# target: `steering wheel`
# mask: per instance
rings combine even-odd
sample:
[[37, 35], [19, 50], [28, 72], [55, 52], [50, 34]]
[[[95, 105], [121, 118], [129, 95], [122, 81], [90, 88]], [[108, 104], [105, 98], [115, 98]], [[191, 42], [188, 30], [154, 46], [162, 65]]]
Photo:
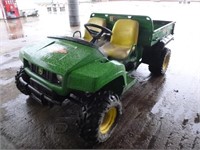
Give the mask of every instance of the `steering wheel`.
[[[107, 28], [96, 24], [88, 23], [84, 25], [86, 29], [92, 37], [93, 39], [92, 38], [91, 43], [95, 43], [96, 41], [97, 40], [101, 38], [101, 37], [104, 33], [112, 35], [112, 31], [111, 30]], [[100, 31], [92, 30], [95, 28], [100, 29]]]

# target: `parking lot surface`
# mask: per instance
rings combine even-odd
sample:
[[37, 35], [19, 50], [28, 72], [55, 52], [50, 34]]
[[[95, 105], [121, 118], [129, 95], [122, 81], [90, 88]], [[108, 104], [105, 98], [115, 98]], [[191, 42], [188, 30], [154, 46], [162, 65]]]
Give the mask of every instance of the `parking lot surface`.
[[[200, 3], [180, 4], [173, 2], [140, 2], [129, 1], [125, 2], [84, 3], [79, 4], [80, 27], [69, 27], [68, 12], [47, 12], [45, 6], [41, 6], [40, 17], [31, 17], [12, 20], [0, 20], [0, 41], [1, 50], [0, 54], [0, 95], [1, 103], [0, 107], [1, 111], [0, 119], [1, 125], [0, 129], [1, 133], [1, 149], [7, 149], [17, 148], [24, 149], [55, 149], [82, 148], [133, 149], [200, 149], [200, 52], [199, 47], [200, 23], [199, 19], [200, 9]], [[20, 47], [36, 43], [44, 39], [49, 35], [66, 35], [71, 36], [75, 30], [79, 30], [83, 31], [83, 25], [88, 19], [91, 12], [103, 12], [125, 14], [147, 15], [155, 19], [176, 21], [174, 40], [168, 46], [172, 52], [171, 59], [168, 70], [164, 76], [156, 77], [152, 76], [148, 70], [148, 66], [142, 64], [137, 70], [132, 73], [138, 80], [135, 86], [126, 92], [121, 99], [123, 107], [123, 114], [114, 133], [110, 139], [104, 143], [96, 145], [89, 145], [79, 137], [79, 130], [76, 121], [79, 115], [80, 107], [72, 103], [66, 103], [61, 106], [55, 106], [52, 108], [42, 106], [29, 97], [24, 95], [18, 91], [15, 85], [15, 74], [22, 64], [18, 56]]]

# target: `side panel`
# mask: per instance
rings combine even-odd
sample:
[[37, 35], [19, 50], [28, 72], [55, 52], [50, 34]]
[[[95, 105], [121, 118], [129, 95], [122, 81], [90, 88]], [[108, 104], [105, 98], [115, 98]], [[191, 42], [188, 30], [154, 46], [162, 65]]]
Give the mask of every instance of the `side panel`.
[[95, 92], [99, 90], [106, 85], [115, 79], [121, 76], [123, 76], [123, 77], [125, 81], [124, 83], [126, 84], [126, 75], [125, 77], [126, 72], [124, 66], [122, 64], [115, 61], [105, 62], [96, 61], [96, 62], [89, 64], [72, 72], [69, 76], [68, 81], [68, 88], [72, 90], [86, 91], [89, 92]]

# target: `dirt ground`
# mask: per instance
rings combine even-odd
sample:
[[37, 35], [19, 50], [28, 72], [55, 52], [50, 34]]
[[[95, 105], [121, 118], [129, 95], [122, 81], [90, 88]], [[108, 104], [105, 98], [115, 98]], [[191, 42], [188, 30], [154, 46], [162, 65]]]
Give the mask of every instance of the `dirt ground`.
[[[0, 112], [1, 149], [70, 149], [74, 148], [79, 149], [83, 148], [108, 149], [200, 149], [200, 57], [199, 42], [200, 28], [199, 13], [200, 3], [182, 4], [174, 3], [148, 2], [116, 2], [110, 3], [106, 3], [80, 4], [80, 19], [81, 23], [80, 27], [70, 28], [67, 13], [47, 13], [44, 9], [39, 17], [30, 17], [7, 21], [0, 20], [1, 35], [0, 70], [0, 97], [1, 99]], [[142, 64], [133, 74], [137, 77], [137, 81], [136, 85], [126, 92], [121, 99], [123, 107], [123, 114], [119, 121], [117, 128], [109, 140], [104, 143], [90, 146], [79, 137], [79, 130], [76, 121], [80, 107], [72, 103], [65, 103], [61, 106], [55, 106], [52, 108], [42, 106], [29, 97], [24, 95], [17, 90], [14, 77], [17, 71], [22, 64], [18, 57], [19, 49], [24, 46], [40, 41], [48, 35], [72, 35], [73, 31], [78, 29], [82, 30], [82, 26], [89, 17], [90, 12], [104, 12], [149, 15], [156, 19], [172, 20], [176, 21], [174, 40], [168, 46], [172, 51], [172, 55], [169, 67], [166, 75], [159, 77], [152, 77], [148, 70], [148, 66]], [[127, 8], [126, 10], [121, 8]]]

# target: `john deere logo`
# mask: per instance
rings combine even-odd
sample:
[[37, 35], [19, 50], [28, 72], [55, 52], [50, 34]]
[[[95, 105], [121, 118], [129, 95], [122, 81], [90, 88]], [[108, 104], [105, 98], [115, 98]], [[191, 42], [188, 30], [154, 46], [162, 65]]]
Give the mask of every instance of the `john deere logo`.
[[40, 68], [38, 70], [39, 75], [42, 75], [43, 74], [43, 70], [44, 69]]

